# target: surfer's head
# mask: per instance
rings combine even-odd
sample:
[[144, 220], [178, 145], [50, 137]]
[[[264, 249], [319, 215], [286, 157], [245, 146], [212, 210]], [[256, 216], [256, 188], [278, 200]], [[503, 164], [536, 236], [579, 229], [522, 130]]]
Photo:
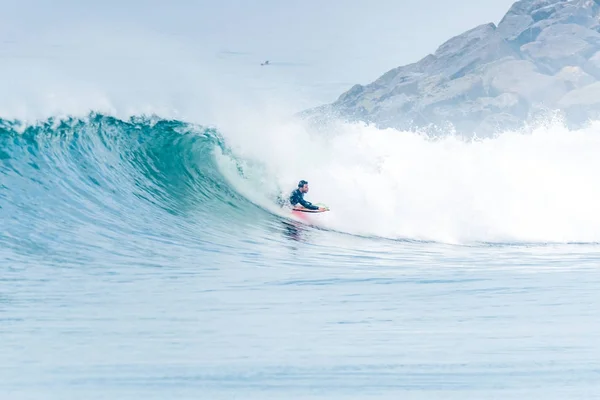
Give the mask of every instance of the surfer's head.
[[307, 193], [309, 189], [308, 186], [308, 182], [304, 180], [302, 180], [298, 183], [298, 187], [301, 193]]

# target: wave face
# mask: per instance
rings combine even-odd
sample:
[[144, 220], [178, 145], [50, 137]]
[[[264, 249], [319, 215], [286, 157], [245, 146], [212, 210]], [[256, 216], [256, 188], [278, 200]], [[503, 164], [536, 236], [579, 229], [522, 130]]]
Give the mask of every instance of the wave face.
[[24, 126], [18, 121], [2, 121], [0, 133], [1, 184], [0, 189], [0, 211], [4, 228], [0, 238], [4, 252], [27, 257], [34, 255], [53, 256], [60, 262], [82, 262], [73, 257], [74, 251], [84, 258], [121, 256], [125, 259], [155, 253], [162, 243], [168, 250], [161, 255], [167, 257], [179, 248], [207, 249], [206, 241], [210, 242], [212, 251], [227, 247], [227, 236], [244, 232], [232, 226], [231, 221], [237, 221], [239, 227], [265, 213], [241, 196], [226, 183], [214, 162], [214, 151], [224, 144], [213, 129], [192, 126], [182, 122], [134, 117], [126, 121], [102, 115], [92, 115], [88, 118], [51, 119], [31, 126]]

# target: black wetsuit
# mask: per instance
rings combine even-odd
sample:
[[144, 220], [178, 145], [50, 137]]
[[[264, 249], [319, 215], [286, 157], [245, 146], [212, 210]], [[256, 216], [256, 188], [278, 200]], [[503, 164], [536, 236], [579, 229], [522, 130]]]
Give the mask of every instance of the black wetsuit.
[[298, 189], [295, 189], [291, 194], [289, 199], [290, 203], [294, 206], [299, 203], [300, 204], [304, 207], [311, 210], [317, 210], [320, 208], [303, 199], [304, 194]]

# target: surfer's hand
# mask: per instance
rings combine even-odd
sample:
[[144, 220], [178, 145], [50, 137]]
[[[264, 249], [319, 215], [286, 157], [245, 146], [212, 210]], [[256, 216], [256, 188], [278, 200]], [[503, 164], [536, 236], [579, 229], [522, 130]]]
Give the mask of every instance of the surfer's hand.
[[328, 211], [328, 209], [324, 207], [319, 207], [319, 211]]

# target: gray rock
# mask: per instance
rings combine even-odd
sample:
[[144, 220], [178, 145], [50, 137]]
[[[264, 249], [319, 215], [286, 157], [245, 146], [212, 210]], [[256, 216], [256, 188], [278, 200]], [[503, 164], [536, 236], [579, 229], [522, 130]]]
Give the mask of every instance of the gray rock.
[[575, 106], [579, 106], [594, 107], [600, 105], [600, 82], [595, 82], [591, 84], [575, 90], [571, 91], [561, 98], [559, 102], [558, 102], [561, 107], [566, 108], [571, 108]]
[[595, 77], [596, 79], [600, 79], [600, 51], [597, 51], [593, 56], [589, 58], [582, 68], [588, 73]]
[[591, 84], [595, 82], [596, 78], [585, 72], [582, 67], [572, 66], [567, 66], [560, 70], [556, 75], [558, 79], [563, 81], [566, 84], [569, 91], [576, 89], [578, 89]]
[[554, 73], [566, 66], [576, 66], [585, 65], [586, 61], [593, 55], [600, 46], [600, 34], [597, 32], [576, 24], [557, 24], [549, 26], [541, 32], [536, 41], [523, 45], [520, 49], [527, 58], [533, 60], [538, 65], [542, 66], [547, 71]]
[[600, 117], [600, 82], [596, 82], [591, 84], [569, 92], [560, 100], [558, 105], [562, 109], [569, 120], [579, 124], [585, 123], [591, 119], [596, 119]]
[[478, 26], [445, 42], [432, 54], [415, 63], [390, 70], [368, 85], [355, 85], [332, 104], [305, 111], [303, 115], [322, 120], [327, 117], [361, 120], [382, 126], [409, 129], [451, 124], [464, 134], [488, 135], [504, 127], [513, 129], [524, 124], [542, 111], [561, 111], [566, 115], [568, 123], [579, 124], [600, 113], [600, 56], [600, 0], [520, 0], [512, 6], [497, 27], [491, 23]]

